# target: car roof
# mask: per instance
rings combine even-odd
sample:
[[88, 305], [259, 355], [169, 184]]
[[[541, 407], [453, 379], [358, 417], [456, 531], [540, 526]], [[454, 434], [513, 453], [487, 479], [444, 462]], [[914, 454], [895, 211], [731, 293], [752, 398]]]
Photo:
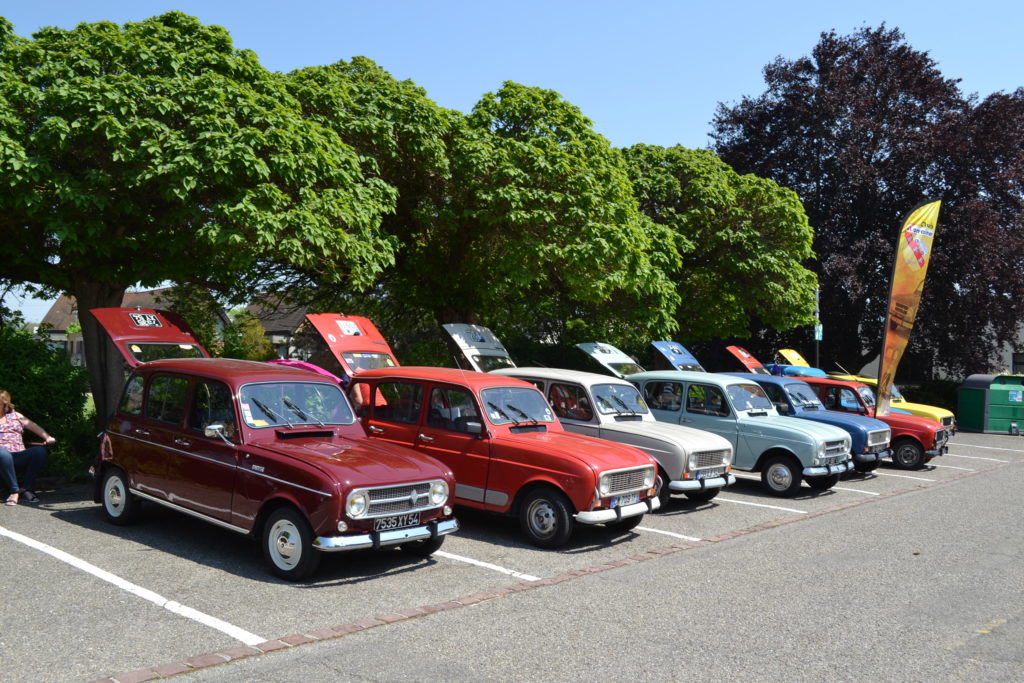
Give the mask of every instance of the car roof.
[[305, 369], [254, 361], [220, 358], [185, 358], [181, 359], [163, 359], [151, 361], [143, 364], [135, 371], [149, 373], [160, 371], [186, 373], [238, 383], [265, 381], [315, 381], [338, 386], [327, 378]]
[[843, 386], [855, 389], [862, 386], [867, 386], [860, 382], [839, 379], [832, 377], [807, 377], [801, 376], [800, 379], [810, 384], [827, 384], [839, 386]]
[[586, 385], [601, 384], [615, 384], [632, 386], [628, 381], [604, 374], [565, 369], [542, 367], [519, 367], [515, 368], [504, 368], [490, 372], [506, 376], [517, 376], [526, 375], [540, 379], [568, 381]]
[[480, 389], [496, 386], [514, 386], [523, 385], [534, 388], [532, 384], [516, 378], [497, 375], [493, 373], [482, 373], [474, 371], [461, 369], [419, 366], [399, 366], [401, 367], [371, 369], [362, 371], [355, 376], [353, 380], [391, 378], [402, 379], [413, 379], [466, 385], [474, 389]]
[[688, 371], [676, 371], [663, 370], [659, 371], [648, 371], [627, 376], [626, 380], [639, 382], [652, 381], [681, 381], [706, 384], [718, 384], [723, 386], [741, 383], [753, 383], [751, 379], [726, 374]]

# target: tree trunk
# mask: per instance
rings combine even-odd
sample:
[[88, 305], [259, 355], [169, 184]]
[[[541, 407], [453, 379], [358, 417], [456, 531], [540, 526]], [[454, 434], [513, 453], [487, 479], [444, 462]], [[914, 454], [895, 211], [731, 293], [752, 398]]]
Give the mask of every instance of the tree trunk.
[[120, 307], [126, 288], [97, 282], [75, 282], [71, 292], [77, 301], [78, 317], [82, 331], [86, 363], [89, 371], [98, 428], [102, 430], [116, 410], [116, 406], [124, 381], [124, 361], [106, 332], [88, 311], [94, 308]]

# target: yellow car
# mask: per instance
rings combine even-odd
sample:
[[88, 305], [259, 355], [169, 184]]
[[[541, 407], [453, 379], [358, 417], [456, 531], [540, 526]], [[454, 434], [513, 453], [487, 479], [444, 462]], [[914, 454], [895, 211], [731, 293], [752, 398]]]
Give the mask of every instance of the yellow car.
[[[905, 411], [911, 414], [929, 418], [941, 423], [952, 435], [956, 430], [956, 424], [954, 414], [950, 411], [940, 407], [909, 402], [904, 399], [898, 387], [893, 384], [890, 402], [891, 407]], [[860, 382], [871, 387], [877, 391], [877, 379], [868, 377], [846, 374], [830, 373], [830, 376], [840, 379]]]

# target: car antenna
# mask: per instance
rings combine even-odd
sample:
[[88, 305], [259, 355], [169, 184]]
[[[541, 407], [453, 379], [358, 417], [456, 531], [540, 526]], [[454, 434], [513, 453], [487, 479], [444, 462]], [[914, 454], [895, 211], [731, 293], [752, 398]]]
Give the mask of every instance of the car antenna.
[[844, 374], [848, 375], [852, 375], [854, 374], [850, 372], [839, 363], [837, 361], [836, 364]]

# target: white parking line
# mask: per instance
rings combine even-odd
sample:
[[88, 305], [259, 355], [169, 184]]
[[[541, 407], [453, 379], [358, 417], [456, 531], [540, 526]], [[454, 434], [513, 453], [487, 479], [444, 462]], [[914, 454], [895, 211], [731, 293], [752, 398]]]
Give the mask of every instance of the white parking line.
[[904, 478], [917, 480], [931, 482], [935, 481], [937, 480], [922, 477], [918, 477], [909, 475], [892, 474], [890, 473], [880, 472], [876, 470], [874, 473], [877, 476]]
[[649, 532], [656, 533], [688, 541], [701, 541], [702, 539], [695, 537], [691, 537], [676, 533], [653, 528], [637, 526], [636, 529]]
[[967, 471], [977, 471], [976, 469], [946, 465], [941, 465], [933, 464], [929, 463], [928, 467], [940, 468], [953, 469]]
[[832, 490], [846, 491], [849, 492], [859, 493], [867, 495], [877, 496], [881, 493], [875, 492], [856, 489], [834, 486], [833, 485]]
[[1005, 460], [1001, 459], [974, 456], [958, 455], [959, 454], [946, 453], [944, 457], [953, 457], [969, 459], [988, 461], [1003, 463], [1010, 462]]
[[807, 511], [770, 505], [737, 500], [729, 498], [724, 498], [720, 495], [715, 497], [715, 501], [722, 502], [726, 502], [745, 505], [768, 508], [777, 510], [802, 514], [808, 514]]
[[226, 622], [176, 602], [167, 599], [154, 592], [131, 583], [81, 559], [48, 545], [4, 528], [0, 526], [0, 536], [4, 536], [42, 552], [128, 592], [179, 615], [220, 631], [250, 646], [265, 642], [266, 638], [258, 636]]
[[997, 447], [985, 446], [978, 445], [962, 444], [965, 447], [1007, 451], [1019, 453], [1024, 454], [1024, 449], [1018, 449]]
[[442, 551], [435, 551], [433, 555], [447, 558], [451, 560], [458, 561], [489, 569], [517, 578], [527, 581], [537, 581], [541, 578], [530, 575], [489, 563]]

